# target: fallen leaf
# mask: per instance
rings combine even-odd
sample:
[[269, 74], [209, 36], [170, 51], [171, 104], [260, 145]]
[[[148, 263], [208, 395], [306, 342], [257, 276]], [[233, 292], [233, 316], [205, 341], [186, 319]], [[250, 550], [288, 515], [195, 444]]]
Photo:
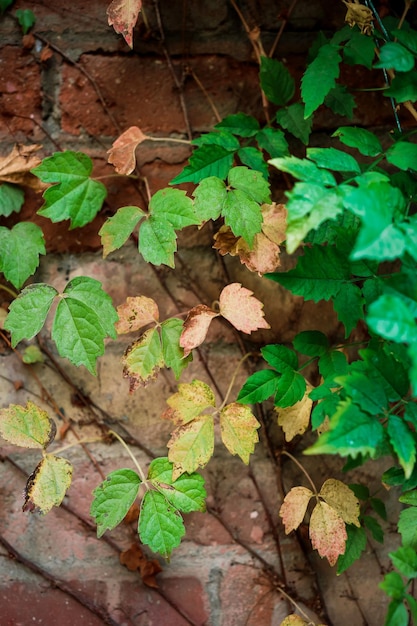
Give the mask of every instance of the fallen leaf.
[[152, 299], [145, 296], [137, 296], [135, 297], [127, 297], [126, 301], [124, 304], [117, 307], [117, 312], [120, 320], [115, 324], [116, 333], [123, 334], [136, 331], [150, 323], [159, 321], [159, 311], [157, 303]]
[[319, 496], [323, 498], [329, 506], [331, 506], [339, 515], [345, 523], [352, 524], [360, 528], [359, 516], [360, 514], [360, 508], [359, 501], [356, 497], [351, 489], [341, 481], [334, 479], [328, 479], [323, 484], [319, 493]]
[[133, 543], [128, 549], [120, 553], [120, 563], [126, 566], [129, 571], [134, 571], [139, 570], [143, 583], [149, 587], [158, 588], [155, 576], [162, 571], [162, 568], [156, 559], [149, 559], [143, 552], [139, 545]]
[[16, 144], [8, 155], [0, 158], [0, 181], [15, 184], [26, 186], [38, 191], [45, 189], [46, 185], [40, 181], [40, 179], [33, 175], [30, 170], [35, 167], [41, 162], [41, 158], [35, 154], [43, 146], [37, 145], [24, 146], [26, 145]]
[[109, 25], [114, 27], [115, 32], [121, 34], [131, 49], [133, 46], [133, 29], [136, 23], [140, 11], [142, 7], [142, 0], [113, 0], [107, 10], [108, 21]]
[[51, 49], [47, 44], [42, 50], [40, 54], [40, 60], [42, 63], [46, 63], [53, 55], [53, 51]]
[[136, 160], [135, 153], [137, 146], [148, 138], [137, 126], [132, 126], [119, 136], [112, 145], [112, 148], [107, 151], [109, 155], [108, 160], [109, 163], [114, 165], [116, 172], [122, 175], [128, 175], [133, 171], [136, 165]]
[[285, 408], [280, 408], [276, 407], [275, 410], [278, 414], [278, 424], [284, 431], [286, 441], [290, 441], [297, 435], [303, 434], [307, 429], [309, 425], [313, 401], [308, 396], [312, 389], [311, 385], [307, 383], [306, 391], [302, 399], [292, 406]]
[[288, 534], [293, 530], [297, 529], [303, 520], [306, 512], [309, 501], [314, 494], [310, 489], [300, 486], [292, 488], [285, 497], [283, 503], [280, 508], [279, 514], [283, 521], [285, 529], [285, 533]]
[[325, 502], [319, 501], [311, 514], [309, 532], [313, 548], [317, 550], [320, 556], [326, 558], [331, 566], [335, 565], [339, 556], [345, 552], [347, 536], [345, 524], [343, 520], [335, 510]]
[[140, 509], [138, 504], [135, 501], [131, 506], [125, 517], [123, 521], [127, 524], [138, 521], [140, 513]]
[[236, 329], [249, 334], [253, 331], [263, 328], [267, 329], [271, 327], [264, 318], [263, 305], [260, 301], [253, 297], [253, 292], [241, 286], [241, 283], [232, 283], [224, 288], [221, 293], [219, 300], [220, 314], [232, 324]]
[[206, 336], [210, 325], [213, 318], [218, 316], [218, 314], [205, 305], [200, 304], [189, 311], [184, 323], [183, 330], [181, 334], [179, 344], [184, 350], [184, 357], [187, 357], [193, 349], [202, 344]]

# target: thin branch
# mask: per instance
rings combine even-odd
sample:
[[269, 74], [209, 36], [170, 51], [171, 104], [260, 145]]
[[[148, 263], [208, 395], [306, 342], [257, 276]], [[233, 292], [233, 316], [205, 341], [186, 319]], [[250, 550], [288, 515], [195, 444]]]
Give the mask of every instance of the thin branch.
[[312, 487], [315, 495], [317, 496], [318, 495], [318, 491], [315, 485], [310, 476], [303, 466], [302, 465], [292, 454], [285, 450], [282, 450], [280, 454], [288, 456], [297, 466], [303, 473]]
[[285, 17], [283, 19], [279, 30], [274, 41], [268, 56], [272, 58], [275, 52], [277, 46], [281, 38], [285, 28], [292, 13], [298, 1], [299, 0], [293, 0], [290, 6], [285, 13]]
[[135, 465], [137, 469], [142, 482], [145, 484], [146, 488], [148, 488], [146, 482], [146, 478], [142, 469], [137, 460], [127, 445], [121, 437], [115, 431], [111, 430], [109, 430], [109, 434], [113, 435], [122, 445], [128, 453]]

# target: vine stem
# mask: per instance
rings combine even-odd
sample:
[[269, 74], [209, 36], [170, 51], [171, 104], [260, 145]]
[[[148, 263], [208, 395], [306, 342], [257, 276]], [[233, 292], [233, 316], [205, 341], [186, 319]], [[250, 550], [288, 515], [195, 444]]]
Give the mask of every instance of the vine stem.
[[288, 456], [297, 466], [303, 473], [312, 487], [315, 495], [317, 498], [318, 494], [318, 491], [313, 481], [308, 473], [299, 461], [289, 452], [285, 450], [282, 450], [281, 454], [284, 455]]
[[18, 293], [13, 290], [5, 285], [1, 284], [0, 285], [0, 289], [2, 289], [5, 291], [14, 298], [14, 299], [18, 297]]
[[235, 369], [230, 382], [222, 403], [219, 408], [216, 412], [218, 413], [223, 409], [226, 404], [234, 384], [236, 380], [237, 374], [239, 370], [242, 365], [250, 356], [254, 356], [254, 353], [250, 352], [244, 355], [240, 360]]
[[98, 443], [102, 441], [102, 439], [94, 438], [88, 438], [84, 439], [81, 439], [75, 442], [67, 444], [58, 448], [53, 451], [54, 454], [59, 454], [68, 449], [75, 447], [75, 446], [90, 443]]
[[137, 469], [142, 482], [144, 483], [146, 488], [148, 489], [146, 481], [146, 478], [142, 469], [137, 460], [123, 439], [118, 433], [113, 430], [109, 429], [109, 434], [113, 435], [122, 445], [128, 453], [135, 465]]

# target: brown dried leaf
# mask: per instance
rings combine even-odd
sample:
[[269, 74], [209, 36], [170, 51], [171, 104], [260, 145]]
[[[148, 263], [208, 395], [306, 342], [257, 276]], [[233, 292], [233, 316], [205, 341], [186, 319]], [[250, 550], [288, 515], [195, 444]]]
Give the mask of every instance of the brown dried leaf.
[[136, 165], [136, 158], [135, 153], [137, 146], [148, 138], [138, 127], [132, 126], [119, 136], [112, 145], [112, 148], [107, 151], [109, 155], [108, 159], [108, 163], [113, 164], [117, 173], [124, 175], [130, 174], [134, 169]]
[[201, 304], [190, 310], [185, 320], [182, 333], [180, 337], [179, 345], [184, 349], [184, 357], [187, 357], [193, 349], [200, 345], [204, 340], [206, 336], [211, 322], [213, 318], [218, 316], [218, 314], [205, 305]]
[[363, 34], [371, 35], [373, 31], [373, 13], [371, 9], [357, 2], [348, 2], [344, 0], [343, 1], [347, 8], [347, 13], [344, 20], [352, 27], [356, 25], [358, 26]]
[[282, 243], [286, 239], [287, 217], [287, 210], [284, 204], [278, 203], [273, 203], [271, 204], [265, 204], [261, 207], [263, 219], [262, 231], [269, 240], [277, 245]]
[[126, 566], [129, 571], [134, 571], [139, 570], [143, 583], [149, 587], [158, 588], [158, 585], [156, 581], [155, 576], [162, 571], [162, 568], [157, 560], [155, 559], [150, 560], [143, 552], [139, 545], [133, 543], [128, 549], [120, 553], [120, 563]]
[[115, 32], [121, 34], [131, 49], [133, 46], [133, 29], [136, 23], [140, 11], [142, 7], [142, 0], [113, 0], [107, 10], [108, 21], [109, 25], [114, 27]]
[[289, 534], [292, 530], [296, 530], [303, 520], [306, 512], [309, 501], [314, 494], [310, 489], [300, 486], [298, 486], [291, 489], [285, 497], [283, 503], [280, 508], [279, 514], [282, 518], [285, 529], [285, 533]]
[[290, 441], [297, 435], [301, 435], [307, 430], [310, 420], [311, 411], [313, 402], [308, 396], [312, 389], [311, 385], [307, 382], [306, 391], [303, 398], [298, 402], [292, 406], [287, 408], [280, 408], [276, 407], [275, 410], [278, 414], [278, 424], [284, 431], [286, 441]]
[[360, 512], [359, 501], [349, 487], [340, 481], [335, 479], [328, 479], [323, 484], [319, 493], [320, 496], [335, 510], [345, 523], [353, 524], [360, 528], [359, 516]]
[[152, 299], [145, 296], [138, 296], [136, 297], [128, 297], [123, 305], [117, 306], [117, 312], [119, 316], [119, 320], [115, 325], [116, 333], [122, 334], [136, 331], [150, 323], [159, 321], [159, 311], [157, 303]]
[[42, 50], [40, 54], [40, 60], [42, 63], [46, 63], [53, 55], [53, 51], [51, 49], [47, 44]]
[[229, 226], [223, 225], [219, 230], [213, 237], [215, 242], [213, 246], [214, 249], [217, 249], [222, 256], [229, 254], [232, 256], [237, 256], [237, 244], [241, 238], [235, 236]]
[[325, 502], [319, 501], [315, 507], [311, 515], [309, 533], [313, 548], [316, 549], [321, 557], [326, 557], [331, 566], [335, 565], [339, 556], [345, 552], [347, 536], [345, 524], [343, 520], [335, 510]]
[[0, 157], [0, 181], [15, 184], [27, 186], [37, 191], [45, 190], [45, 185], [29, 171], [38, 165], [42, 160], [34, 154], [43, 146], [37, 145], [25, 146], [20, 144], [16, 144], [8, 155], [4, 157]]
[[219, 298], [220, 314], [232, 324], [236, 329], [249, 334], [253, 331], [263, 328], [267, 329], [271, 327], [264, 318], [263, 305], [260, 301], [253, 297], [253, 292], [241, 286], [241, 283], [232, 283], [224, 288], [221, 293]]

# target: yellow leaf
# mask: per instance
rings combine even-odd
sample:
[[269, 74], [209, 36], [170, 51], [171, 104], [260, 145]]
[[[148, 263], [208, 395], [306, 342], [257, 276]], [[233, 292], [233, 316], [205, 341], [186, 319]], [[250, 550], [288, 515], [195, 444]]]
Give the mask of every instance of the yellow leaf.
[[285, 497], [280, 509], [279, 514], [282, 518], [284, 525], [286, 534], [289, 534], [292, 530], [296, 530], [303, 520], [310, 500], [314, 494], [310, 489], [300, 486], [298, 486], [291, 489]]
[[359, 516], [360, 510], [359, 501], [349, 487], [340, 481], [335, 479], [328, 479], [323, 484], [319, 493], [320, 496], [335, 510], [345, 523], [353, 524], [360, 528]]
[[213, 417], [209, 415], [203, 415], [198, 418], [176, 429], [173, 433], [170, 440], [167, 445], [169, 449], [168, 458], [174, 465], [172, 477], [174, 481], [185, 472], [190, 473], [194, 472], [199, 467], [204, 467], [213, 455], [214, 445], [214, 424]]
[[309, 425], [313, 401], [308, 396], [312, 389], [311, 385], [307, 382], [306, 391], [302, 399], [293, 406], [286, 408], [280, 408], [276, 407], [275, 410], [278, 414], [278, 423], [284, 431], [286, 441], [290, 441], [297, 435], [303, 434], [307, 429]]
[[150, 323], [158, 321], [159, 317], [159, 311], [156, 302], [152, 299], [145, 296], [139, 296], [135, 297], [128, 297], [123, 305], [117, 306], [117, 312], [120, 320], [115, 324], [116, 333], [121, 334], [136, 331]]
[[308, 626], [308, 623], [299, 616], [295, 614], [286, 617], [283, 622], [281, 622], [280, 626]]
[[183, 330], [181, 335], [179, 345], [184, 349], [184, 357], [187, 357], [193, 349], [199, 346], [204, 340], [207, 334], [210, 325], [213, 318], [218, 316], [218, 314], [205, 305], [201, 304], [190, 310], [184, 323]]
[[339, 555], [344, 554], [346, 545], [347, 535], [345, 524], [343, 520], [334, 509], [325, 502], [319, 501], [315, 507], [311, 515], [309, 533], [313, 548], [317, 550], [320, 556], [326, 558], [331, 566], [336, 564]]
[[122, 362], [124, 366], [123, 372], [123, 376], [129, 379], [131, 394], [139, 386], [145, 386], [156, 378], [159, 372], [160, 368], [164, 366], [164, 361], [159, 333], [155, 328], [151, 328], [144, 333], [141, 337], [128, 348], [122, 358]]
[[24, 406], [11, 404], [7, 408], [0, 409], [0, 433], [2, 437], [10, 443], [27, 448], [46, 448], [54, 438], [56, 433], [56, 426], [54, 420], [51, 419], [45, 411], [30, 401]]
[[38, 510], [45, 515], [53, 506], [59, 506], [64, 498], [65, 494], [71, 483], [73, 467], [66, 459], [50, 454], [46, 454], [28, 480], [25, 491], [25, 503], [23, 509], [31, 511]]
[[361, 32], [367, 35], [371, 35], [373, 31], [373, 13], [371, 9], [357, 2], [348, 2], [344, 0], [343, 1], [347, 8], [347, 13], [344, 20], [352, 27], [356, 25], [360, 28]]
[[178, 384], [178, 392], [168, 398], [167, 403], [171, 408], [164, 412], [162, 417], [170, 419], [176, 424], [183, 425], [191, 421], [200, 415], [204, 409], [211, 407], [215, 407], [215, 399], [214, 394], [210, 387], [205, 383], [196, 379], [189, 383]]
[[220, 413], [220, 424], [222, 440], [224, 444], [231, 454], [237, 454], [245, 464], [248, 464], [250, 455], [254, 450], [255, 445], [259, 440], [257, 429], [261, 426], [248, 406], [237, 403], [233, 403], [224, 407]]

